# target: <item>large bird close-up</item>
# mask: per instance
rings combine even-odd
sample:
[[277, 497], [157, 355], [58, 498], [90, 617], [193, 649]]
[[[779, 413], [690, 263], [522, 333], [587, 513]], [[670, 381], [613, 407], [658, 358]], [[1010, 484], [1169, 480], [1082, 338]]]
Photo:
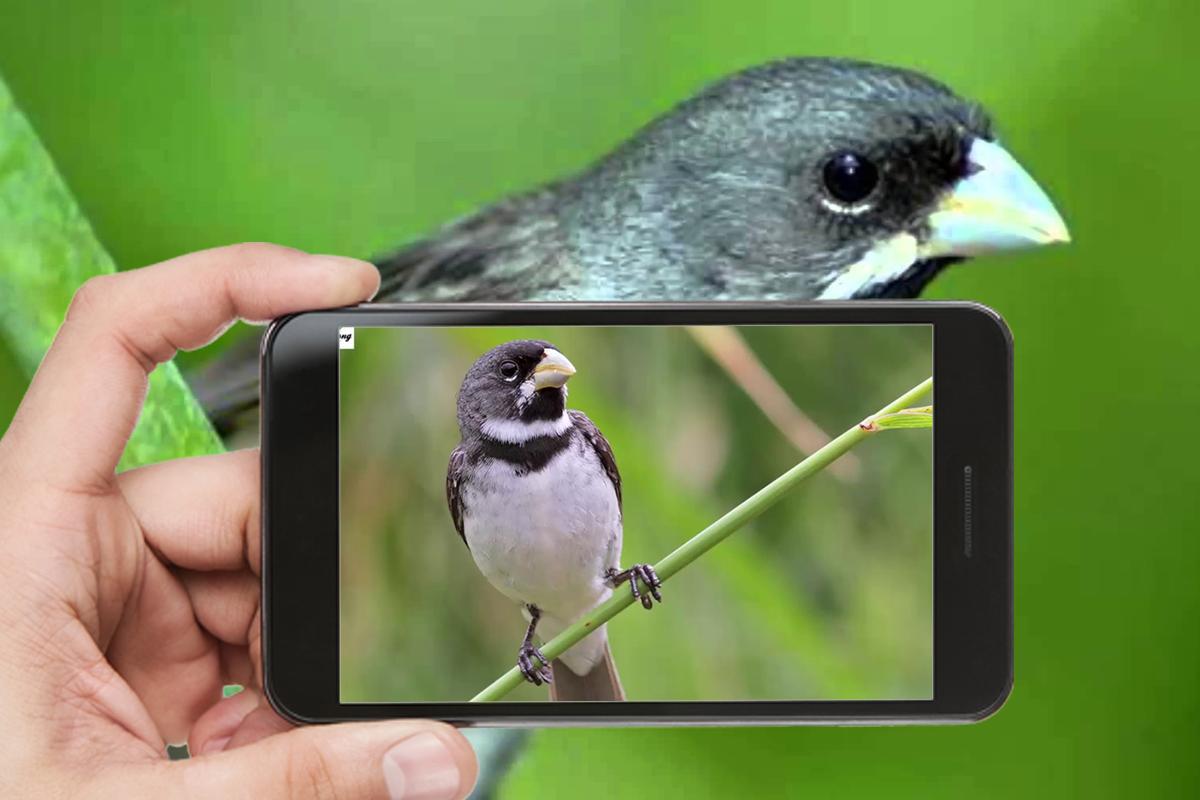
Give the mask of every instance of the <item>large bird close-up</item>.
[[[714, 83], [653, 122], [581, 173], [499, 202], [376, 261], [384, 280], [376, 302], [557, 300], [566, 301], [804, 300], [915, 297], [946, 265], [983, 253], [1068, 241], [1066, 225], [1043, 190], [998, 142], [987, 111], [936, 81], [915, 71], [843, 59], [796, 57], [745, 70]], [[219, 424], [258, 402], [254, 351], [235, 352], [198, 381], [200, 397]]]
[[377, 262], [385, 278], [379, 300], [801, 300], [915, 296], [949, 262], [988, 251], [1067, 241], [1066, 226], [1043, 191], [996, 140], [990, 118], [981, 106], [961, 98], [942, 84], [913, 71], [842, 59], [796, 58], [749, 69], [715, 83], [643, 129], [622, 146], [579, 175], [487, 208]]
[[[582, 411], [566, 409], [566, 383], [576, 370], [569, 360], [547, 341], [517, 340], [500, 345], [483, 354], [467, 372], [457, 397], [457, 415], [462, 440], [451, 454], [446, 481], [447, 499], [454, 525], [468, 547], [478, 569], [498, 591], [519, 604], [529, 623], [517, 655], [517, 664], [527, 680], [538, 686], [548, 682], [553, 700], [624, 700], [624, 694], [603, 625], [549, 664], [534, 642], [547, 641], [611, 595], [613, 588], [625, 582], [647, 610], [661, 597], [659, 580], [649, 565], [639, 564], [622, 571], [619, 565], [622, 543], [621, 482], [613, 450], [596, 425]], [[639, 578], [646, 587], [639, 593]]]

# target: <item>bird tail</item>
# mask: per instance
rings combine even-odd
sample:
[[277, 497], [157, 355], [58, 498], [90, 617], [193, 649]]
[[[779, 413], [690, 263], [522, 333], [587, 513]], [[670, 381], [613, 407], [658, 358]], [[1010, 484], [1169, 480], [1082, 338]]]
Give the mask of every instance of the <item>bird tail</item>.
[[210, 420], [221, 436], [225, 437], [237, 431], [254, 428], [259, 401], [259, 361], [260, 335], [254, 335], [234, 343], [210, 362], [187, 374], [187, 379]]
[[625, 696], [609, 645], [606, 641], [600, 659], [586, 675], [581, 676], [576, 674], [560, 660], [555, 659], [553, 663], [553, 681], [550, 685], [550, 700], [555, 701], [625, 701]]

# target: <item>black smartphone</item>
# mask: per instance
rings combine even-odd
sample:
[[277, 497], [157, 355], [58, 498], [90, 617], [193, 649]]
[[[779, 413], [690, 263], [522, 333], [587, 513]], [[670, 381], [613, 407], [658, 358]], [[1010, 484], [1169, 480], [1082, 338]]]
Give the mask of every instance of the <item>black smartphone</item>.
[[277, 711], [300, 722], [431, 716], [460, 724], [755, 724], [969, 722], [999, 709], [1010, 689], [1012, 670], [1012, 395], [1010, 334], [998, 314], [973, 303], [879, 302], [845, 304], [571, 305], [376, 305], [295, 315], [274, 322], [264, 340], [262, 357], [263, 633], [265, 688]]

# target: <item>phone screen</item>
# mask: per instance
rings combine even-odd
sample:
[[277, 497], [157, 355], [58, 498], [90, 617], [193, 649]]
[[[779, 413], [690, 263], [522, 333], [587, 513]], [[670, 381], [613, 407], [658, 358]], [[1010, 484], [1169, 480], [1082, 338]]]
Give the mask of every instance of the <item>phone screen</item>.
[[[546, 642], [614, 592], [630, 592], [619, 571], [656, 562], [827, 442], [933, 374], [932, 325], [763, 325], [759, 326], [468, 327], [343, 328], [339, 333], [340, 536], [339, 552], [340, 698], [343, 703], [462, 702], [515, 666], [534, 608], [539, 617], [531, 642]], [[614, 666], [629, 701], [928, 700], [934, 697], [933, 435], [929, 428], [884, 431], [866, 440], [661, 585], [662, 603], [634, 603], [562, 656], [552, 671], [593, 669], [603, 654]], [[523, 681], [504, 700], [547, 702], [548, 687]]]

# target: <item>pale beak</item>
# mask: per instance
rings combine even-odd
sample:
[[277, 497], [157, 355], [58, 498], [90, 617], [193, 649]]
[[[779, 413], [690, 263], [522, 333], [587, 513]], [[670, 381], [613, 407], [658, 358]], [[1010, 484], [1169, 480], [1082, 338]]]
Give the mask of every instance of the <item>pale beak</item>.
[[572, 363], [560, 352], [551, 348], [546, 348], [543, 352], [542, 358], [535, 368], [532, 375], [535, 391], [551, 388], [561, 388], [576, 371]]
[[967, 154], [973, 172], [958, 182], [928, 218], [929, 234], [917, 247], [920, 259], [947, 256], [966, 257], [1006, 250], [1068, 242], [1070, 238], [1065, 222], [1042, 189], [1005, 149], [993, 142], [976, 138]]
[[1070, 241], [1065, 223], [1045, 193], [1007, 151], [993, 142], [976, 139], [967, 151], [972, 172], [959, 181], [940, 201], [927, 218], [927, 231], [920, 237], [914, 232], [905, 231], [877, 242], [856, 262], [844, 270], [831, 274], [818, 299], [849, 299], [872, 288], [900, 278], [917, 262], [939, 258], [962, 258], [988, 253]]

